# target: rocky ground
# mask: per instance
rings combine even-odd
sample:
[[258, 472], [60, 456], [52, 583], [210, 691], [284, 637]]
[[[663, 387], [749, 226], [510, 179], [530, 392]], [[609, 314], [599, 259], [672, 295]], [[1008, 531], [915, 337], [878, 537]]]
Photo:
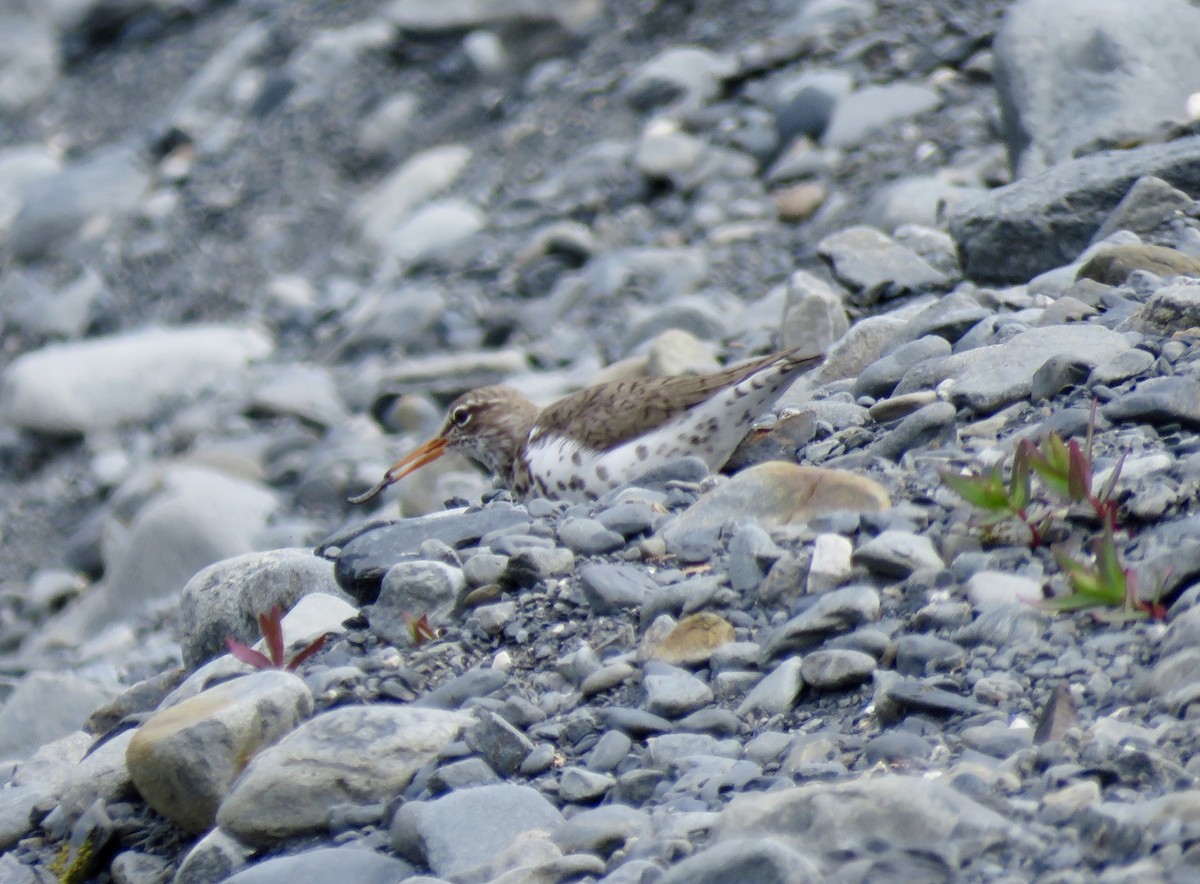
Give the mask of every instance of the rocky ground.
[[[627, 2], [623, 0], [350, 0], [332, 5], [245, 0], [59, 0], [0, 9], [0, 464], [0, 881], [370, 881], [543, 882], [1191, 881], [1200, 875], [1199, 699], [1200, 449], [1200, 134], [1200, 10], [1181, 0]], [[542, 403], [597, 380], [698, 371], [793, 345], [828, 350], [828, 362], [795, 384], [718, 477], [688, 458], [589, 504], [517, 499], [450, 457], [391, 488], [372, 510], [345, 503], [438, 426], [445, 403], [470, 387], [504, 380]], [[938, 470], [986, 470], [1052, 433], [1090, 442], [1097, 487], [1119, 464], [1109, 589], [1129, 587], [1128, 603], [1057, 616], [1038, 601], [1071, 594], [1062, 555], [1088, 566], [1104, 527], [1094, 513], [1047, 498], [1044, 544], [1013, 519], [993, 527], [942, 482]], [[271, 606], [283, 609], [284, 665], [322, 633], [327, 642], [294, 666], [256, 668], [225, 653], [227, 637], [252, 645]]]

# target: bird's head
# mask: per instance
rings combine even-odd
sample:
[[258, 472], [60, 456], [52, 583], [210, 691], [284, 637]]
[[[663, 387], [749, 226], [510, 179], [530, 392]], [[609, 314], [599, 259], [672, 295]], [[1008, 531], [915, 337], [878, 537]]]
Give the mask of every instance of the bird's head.
[[516, 458], [535, 421], [538, 409], [530, 400], [514, 389], [502, 386], [488, 386], [471, 391], [456, 399], [449, 407], [446, 419], [437, 435], [394, 464], [375, 487], [362, 495], [349, 499], [353, 503], [365, 502], [393, 483], [442, 456], [448, 450], [458, 451], [480, 464], [491, 473], [510, 481]]

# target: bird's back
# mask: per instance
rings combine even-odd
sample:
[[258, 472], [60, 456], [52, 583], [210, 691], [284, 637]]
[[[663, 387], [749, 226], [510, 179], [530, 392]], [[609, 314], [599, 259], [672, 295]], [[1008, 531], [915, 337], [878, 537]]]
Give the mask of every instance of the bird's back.
[[599, 385], [561, 399], [540, 413], [526, 443], [524, 468], [518, 482], [553, 497], [591, 498], [683, 455], [700, 456], [713, 471], [719, 469], [744, 437], [754, 420], [770, 407], [799, 373], [820, 362], [823, 356], [805, 356], [793, 349], [707, 375], [633, 380]]

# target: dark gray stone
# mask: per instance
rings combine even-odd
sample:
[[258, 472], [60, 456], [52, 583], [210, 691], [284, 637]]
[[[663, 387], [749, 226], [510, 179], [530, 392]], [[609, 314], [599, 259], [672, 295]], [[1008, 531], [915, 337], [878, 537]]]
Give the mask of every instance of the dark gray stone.
[[892, 729], [870, 739], [864, 749], [863, 758], [869, 764], [873, 765], [882, 762], [886, 764], [907, 764], [916, 760], [927, 759], [933, 754], [933, 746], [926, 740], [913, 732]]
[[534, 747], [531, 740], [502, 717], [492, 712], [482, 712], [477, 723], [469, 728], [465, 734], [467, 745], [482, 756], [492, 769], [505, 776], [510, 776], [517, 772]]
[[1029, 174], [1068, 160], [1091, 143], [1145, 135], [1160, 124], [1177, 120], [1189, 95], [1200, 88], [1200, 77], [1195, 66], [1194, 48], [1200, 40], [1200, 12], [1182, 0], [1146, 0], [1135, 8], [1120, 0], [1024, 0], [1011, 6], [994, 42], [995, 76], [1011, 163], [1020, 174]]
[[413, 706], [452, 710], [460, 708], [468, 699], [486, 696], [501, 687], [507, 680], [505, 673], [492, 669], [475, 668], [440, 684], [413, 702]]
[[817, 645], [831, 635], [848, 631], [864, 623], [878, 619], [880, 612], [880, 595], [872, 586], [854, 585], [834, 590], [816, 597], [812, 604], [773, 633], [763, 646], [763, 658], [769, 659], [792, 650], [804, 650]]
[[410, 802], [401, 805], [394, 818], [391, 829], [392, 847], [399, 854], [429, 867], [437, 876], [456, 877], [483, 866], [507, 847], [516, 836], [533, 829], [554, 829], [563, 822], [562, 814], [534, 789], [524, 785], [497, 784], [460, 790], [430, 801]]
[[289, 856], [272, 858], [244, 869], [225, 880], [234, 884], [293, 884], [297, 881], [338, 880], [360, 882], [364, 884], [393, 884], [417, 873], [412, 865], [395, 857], [384, 856], [366, 848], [344, 847], [324, 847]]
[[818, 650], [804, 656], [801, 665], [801, 674], [805, 683], [815, 690], [824, 691], [842, 690], [869, 681], [878, 664], [876, 658], [868, 654], [854, 650]]
[[324, 541], [316, 550], [316, 554], [335, 560], [335, 572], [339, 585], [361, 604], [371, 604], [377, 599], [383, 577], [391, 567], [401, 561], [415, 559], [422, 543], [430, 539], [437, 539], [454, 548], [464, 548], [475, 544], [487, 533], [529, 522], [524, 509], [494, 505], [479, 510], [439, 514], [393, 522], [377, 523], [355, 526]]
[[1154, 425], [1178, 423], [1191, 428], [1200, 427], [1200, 382], [1191, 377], [1176, 376], [1151, 378], [1140, 383], [1132, 390], [1105, 404], [1102, 411], [1105, 418], [1116, 423], [1125, 422], [1148, 423]]
[[1103, 222], [1139, 177], [1154, 175], [1189, 193], [1200, 192], [1200, 137], [1193, 136], [1162, 144], [1105, 152], [1057, 164], [1046, 171], [995, 190], [961, 208], [950, 218], [950, 231], [958, 243], [967, 277], [990, 283], [1024, 283], [1038, 274], [1075, 260]]
[[1192, 197], [1154, 175], [1138, 179], [1093, 236], [1092, 244], [1098, 243], [1119, 230], [1127, 230], [1144, 237], [1166, 226], [1175, 215], [1190, 208], [1193, 202]]
[[986, 711], [986, 707], [971, 698], [916, 679], [905, 678], [895, 673], [877, 671], [874, 700], [877, 715], [882, 723], [895, 722], [912, 713], [940, 716], [949, 716], [959, 714], [976, 714]]
[[961, 646], [953, 642], [930, 635], [913, 634], [900, 636], [896, 641], [896, 657], [895, 668], [900, 674], [921, 676], [941, 671], [952, 671], [962, 667], [966, 662], [966, 652]]
[[905, 452], [951, 445], [957, 440], [956, 409], [950, 402], [935, 402], [921, 408], [905, 418], [896, 426], [870, 446], [869, 450], [874, 454], [897, 462]]
[[890, 394], [904, 375], [914, 364], [929, 359], [950, 356], [952, 347], [945, 338], [930, 334], [902, 344], [878, 359], [862, 371], [855, 380], [854, 391], [855, 396], [868, 396], [879, 398]]
[[654, 592], [656, 585], [641, 569], [631, 566], [602, 563], [589, 563], [579, 569], [581, 584], [592, 608], [599, 612], [616, 611], [625, 608], [634, 608], [641, 605], [648, 594]]

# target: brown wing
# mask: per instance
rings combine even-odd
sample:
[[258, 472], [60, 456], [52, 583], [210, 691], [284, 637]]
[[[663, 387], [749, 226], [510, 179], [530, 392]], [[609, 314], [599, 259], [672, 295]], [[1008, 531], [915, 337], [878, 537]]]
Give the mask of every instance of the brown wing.
[[707, 375], [639, 379], [606, 383], [585, 389], [556, 401], [540, 413], [529, 441], [535, 441], [543, 436], [559, 434], [569, 427], [573, 436], [584, 446], [596, 450], [608, 450], [660, 425], [702, 402], [718, 391], [749, 375], [782, 361], [784, 371], [798, 370], [819, 363], [824, 356], [801, 356], [798, 350], [777, 352], [751, 363], [740, 365]]

